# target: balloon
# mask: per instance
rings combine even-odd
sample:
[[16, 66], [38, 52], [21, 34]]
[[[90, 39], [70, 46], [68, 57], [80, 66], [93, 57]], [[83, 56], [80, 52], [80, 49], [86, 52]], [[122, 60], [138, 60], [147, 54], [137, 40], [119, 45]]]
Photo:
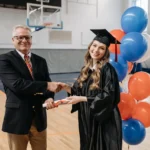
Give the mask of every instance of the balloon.
[[121, 23], [122, 29], [123, 29], [125, 33], [134, 32], [141, 32], [139, 33], [143, 32], [146, 27], [148, 23], [148, 16], [144, 9], [140, 8], [142, 7], [133, 6], [135, 7], [131, 7], [126, 10], [123, 14], [121, 18]]
[[[121, 41], [122, 37], [126, 34], [125, 33], [123, 30], [117, 29], [115, 29], [109, 32], [119, 41]], [[111, 44], [109, 47], [110, 52], [115, 53], [115, 44]], [[117, 44], [117, 54], [120, 54], [120, 46], [121, 45]]]
[[143, 35], [145, 38], [147, 42], [148, 47], [145, 53], [141, 58], [136, 61], [138, 63], [140, 63], [146, 61], [149, 57], [150, 59], [150, 35], [146, 33], [143, 33]]
[[119, 81], [122, 81], [125, 77], [127, 74], [128, 66], [127, 65], [127, 61], [125, 61], [121, 55], [118, 55], [118, 62], [115, 62], [115, 55], [111, 53], [110, 56], [109, 61], [115, 69], [117, 73]]
[[[111, 44], [109, 47], [109, 51], [113, 53], [115, 53], [115, 44]], [[117, 44], [117, 54], [120, 54], [120, 44]]]
[[120, 96], [120, 101], [118, 105], [121, 116], [122, 119], [125, 120], [131, 118], [132, 114], [132, 111], [136, 104], [136, 100], [133, 98], [131, 94], [127, 93], [121, 93]]
[[132, 62], [136, 61], [142, 57], [145, 53], [147, 49], [147, 42], [143, 35], [137, 32], [132, 32], [127, 34], [122, 38], [120, 46], [121, 54], [124, 56], [122, 57], [128, 61], [131, 61]]
[[123, 138], [123, 139], [127, 144], [132, 145], [136, 145], [142, 142], [144, 139], [146, 135], [146, 131], [144, 126], [140, 121], [133, 119], [129, 119], [127, 120], [122, 122]]
[[135, 119], [140, 120], [138, 121], [142, 122], [145, 127], [149, 127], [150, 125], [150, 104], [149, 104], [145, 102], [140, 102], [142, 103], [137, 103], [132, 112], [132, 118]]
[[150, 96], [148, 96], [148, 97], [142, 100], [138, 101], [138, 103], [142, 102], [146, 102], [146, 103], [150, 104]]
[[149, 96], [150, 94], [150, 75], [148, 73], [144, 72], [138, 72], [134, 74], [130, 77], [128, 84], [129, 94], [130, 92], [132, 96], [137, 100], [141, 100]]
[[127, 75], [124, 79], [121, 84], [122, 86], [123, 92], [128, 93], [128, 84], [129, 80], [132, 75], [130, 74], [131, 75]]
[[123, 90], [121, 86], [119, 86], [120, 90], [120, 92], [123, 92]]
[[133, 63], [131, 62], [127, 62], [128, 64], [128, 73], [130, 73], [132, 71], [133, 67]]

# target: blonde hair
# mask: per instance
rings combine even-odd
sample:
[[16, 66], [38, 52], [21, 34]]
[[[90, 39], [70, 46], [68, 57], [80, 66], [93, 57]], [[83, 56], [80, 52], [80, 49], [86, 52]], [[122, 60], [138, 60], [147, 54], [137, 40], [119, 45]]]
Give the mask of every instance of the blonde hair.
[[31, 36], [31, 30], [28, 26], [24, 25], [17, 25], [14, 27], [13, 28], [12, 36], [15, 36], [16, 35], [16, 31], [18, 28], [22, 28], [28, 30]]
[[[110, 52], [109, 51], [107, 46], [106, 49], [106, 50], [104, 55], [102, 59], [101, 57], [101, 60], [97, 61], [96, 68], [96, 70], [92, 72], [91, 77], [93, 81], [94, 82], [90, 85], [90, 89], [92, 89], [90, 90], [97, 89], [99, 88], [100, 76], [100, 72], [102, 67], [105, 63], [109, 61]], [[80, 75], [80, 76], [77, 81], [78, 81], [78, 82], [81, 88], [83, 86], [83, 82], [88, 78], [88, 74], [89, 68], [93, 65], [93, 61], [90, 55], [89, 50], [91, 46], [93, 43], [93, 41], [89, 44], [88, 49], [88, 50], [84, 58], [85, 64], [84, 68], [82, 68]]]

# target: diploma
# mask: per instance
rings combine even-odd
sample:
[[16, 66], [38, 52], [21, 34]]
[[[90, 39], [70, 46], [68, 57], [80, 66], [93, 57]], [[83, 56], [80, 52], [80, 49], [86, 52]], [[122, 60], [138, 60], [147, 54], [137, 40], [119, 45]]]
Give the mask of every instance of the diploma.
[[[69, 102], [69, 100], [67, 99], [60, 99], [62, 100], [58, 100], [54, 101], [54, 104], [58, 105], [62, 105], [70, 103]], [[41, 106], [46, 107], [48, 105], [45, 103]]]

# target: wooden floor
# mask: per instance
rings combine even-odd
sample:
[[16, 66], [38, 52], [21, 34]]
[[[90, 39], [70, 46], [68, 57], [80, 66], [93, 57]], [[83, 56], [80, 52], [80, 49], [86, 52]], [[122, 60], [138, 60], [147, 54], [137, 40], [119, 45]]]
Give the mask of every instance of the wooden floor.
[[[60, 106], [57, 108], [47, 111], [48, 115], [48, 129], [47, 127], [48, 135], [47, 139], [48, 141], [48, 150], [79, 150], [79, 139], [77, 123], [77, 113], [71, 114], [70, 112], [71, 106], [69, 105], [62, 105], [64, 106]], [[147, 136], [143, 143], [142, 144], [135, 146], [130, 147], [130, 149], [129, 150], [149, 150], [150, 148], [150, 129], [148, 130], [147, 131]], [[4, 93], [0, 91], [0, 127], [1, 127], [3, 119], [5, 107], [5, 100], [6, 98]], [[8, 149], [6, 133], [0, 131], [0, 150], [10, 150]], [[124, 143], [123, 148], [123, 150], [128, 150], [128, 146], [128, 145]], [[30, 145], [28, 145], [28, 150], [31, 150]]]

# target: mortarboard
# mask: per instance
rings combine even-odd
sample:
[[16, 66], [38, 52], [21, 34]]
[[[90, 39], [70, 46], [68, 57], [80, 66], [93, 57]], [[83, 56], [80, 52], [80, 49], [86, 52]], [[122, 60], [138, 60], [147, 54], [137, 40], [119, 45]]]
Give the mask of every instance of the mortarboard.
[[117, 44], [122, 44], [113, 36], [105, 29], [91, 29], [91, 31], [97, 36], [92, 40], [96, 40], [100, 42], [101, 43], [107, 44], [105, 45], [109, 47], [111, 43], [112, 44], [115, 44], [115, 52], [116, 58], [115, 59], [117, 62]]

